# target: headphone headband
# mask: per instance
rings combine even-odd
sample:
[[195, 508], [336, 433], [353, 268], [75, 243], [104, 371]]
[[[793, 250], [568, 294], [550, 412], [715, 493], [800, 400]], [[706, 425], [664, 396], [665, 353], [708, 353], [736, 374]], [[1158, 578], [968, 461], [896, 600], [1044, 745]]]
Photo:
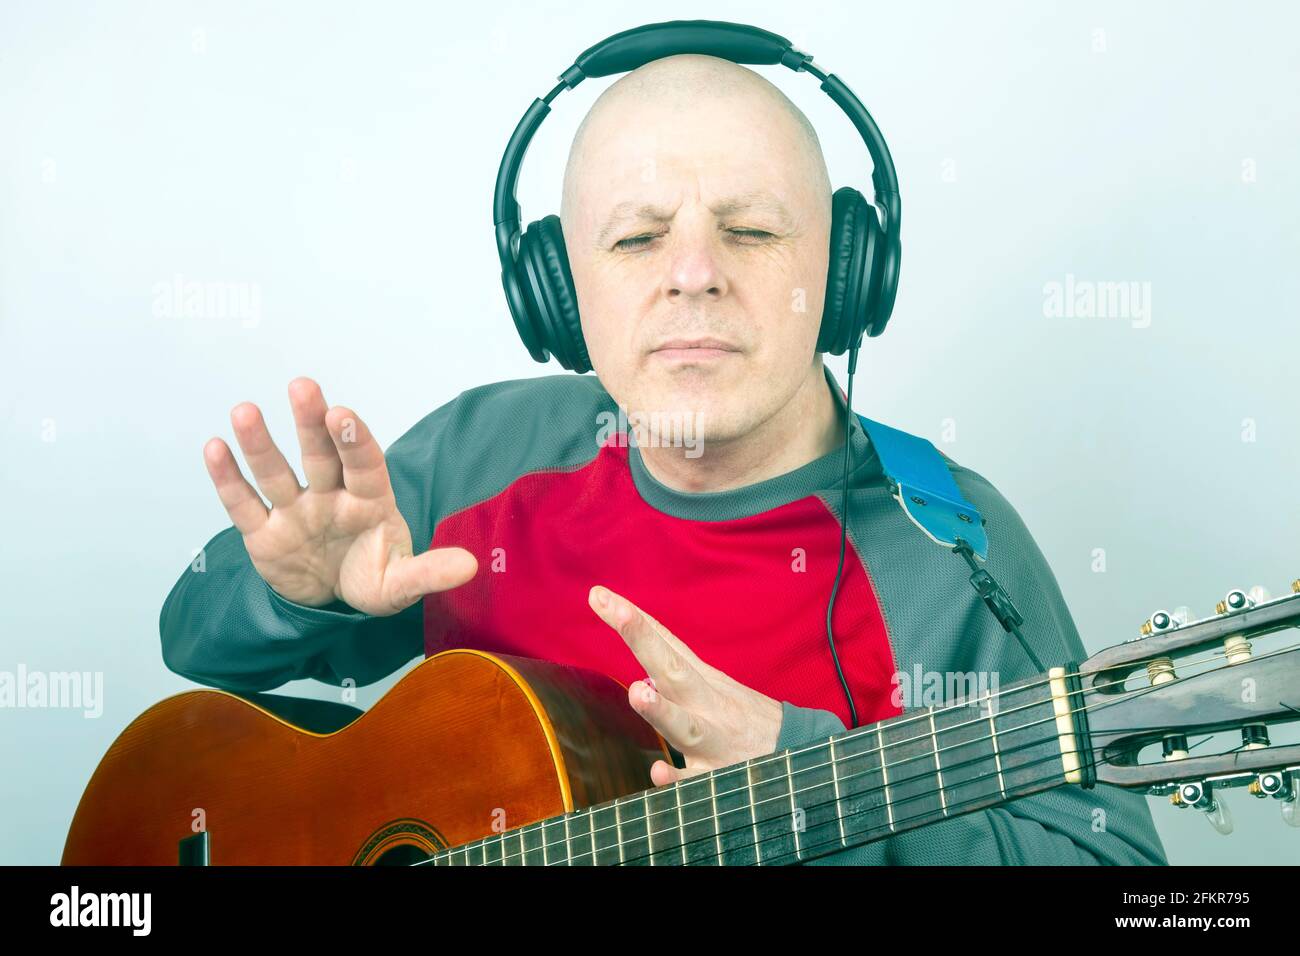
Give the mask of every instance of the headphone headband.
[[503, 256], [512, 251], [512, 239], [517, 238], [521, 216], [516, 194], [519, 172], [528, 146], [550, 109], [550, 103], [562, 90], [575, 88], [583, 79], [630, 72], [653, 60], [685, 53], [697, 53], [749, 64], [781, 64], [796, 72], [807, 72], [822, 80], [821, 88], [847, 114], [864, 141], [873, 162], [872, 180], [877, 204], [886, 218], [881, 227], [896, 241], [900, 226], [901, 208], [896, 171], [888, 147], [873, 118], [851, 90], [836, 75], [824, 73], [812, 61], [812, 55], [795, 50], [788, 39], [753, 26], [722, 21], [692, 20], [648, 24], [615, 34], [581, 52], [574, 64], [558, 77], [560, 83], [543, 98], [534, 100], [512, 134], [499, 169], [494, 198], [494, 226], [513, 223], [513, 229], [497, 229], [498, 249]]
[[650, 24], [623, 31], [593, 45], [579, 55], [574, 66], [559, 78], [564, 80], [569, 72], [577, 71], [587, 78], [631, 71], [654, 59], [685, 53], [699, 53], [748, 64], [775, 64], [790, 56], [803, 60], [811, 58], [793, 50], [792, 42], [781, 36], [749, 25], [718, 21], [695, 20]]
[[503, 154], [494, 189], [493, 220], [504, 289], [511, 313], [527, 348], [538, 362], [554, 354], [567, 369], [589, 370], [558, 216], [548, 216], [521, 232], [522, 215], [517, 198], [517, 185], [525, 152], [558, 95], [589, 78], [631, 71], [656, 59], [683, 54], [700, 54], [747, 64], [780, 64], [796, 72], [807, 72], [821, 81], [821, 88], [853, 122], [873, 161], [874, 208], [852, 187], [838, 189], [833, 197], [831, 262], [836, 278], [829, 282], [817, 350], [838, 354], [857, 345], [863, 334], [879, 335], [892, 313], [901, 249], [901, 205], [896, 171], [888, 147], [873, 118], [850, 89], [836, 76], [823, 71], [785, 37], [748, 25], [722, 21], [680, 20], [644, 25], [615, 34], [584, 50], [545, 96], [534, 100], [515, 128]]

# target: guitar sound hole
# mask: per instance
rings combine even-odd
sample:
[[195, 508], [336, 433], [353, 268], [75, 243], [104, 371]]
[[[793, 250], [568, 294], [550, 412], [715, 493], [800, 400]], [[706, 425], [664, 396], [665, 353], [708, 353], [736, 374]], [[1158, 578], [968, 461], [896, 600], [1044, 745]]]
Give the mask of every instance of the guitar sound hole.
[[384, 852], [374, 862], [374, 866], [409, 866], [429, 859], [431, 855], [418, 846], [407, 844], [403, 844], [394, 847]]

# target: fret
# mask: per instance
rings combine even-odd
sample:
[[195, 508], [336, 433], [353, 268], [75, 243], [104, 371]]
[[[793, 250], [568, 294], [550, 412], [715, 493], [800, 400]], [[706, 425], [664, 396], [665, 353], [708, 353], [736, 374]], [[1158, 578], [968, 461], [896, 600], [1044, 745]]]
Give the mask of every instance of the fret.
[[709, 772], [707, 776], [709, 783], [709, 797], [714, 826], [715, 836], [716, 859], [717, 865], [724, 865], [724, 858], [723, 845], [721, 837], [721, 822], [719, 814], [719, 807], [717, 797], [717, 779], [715, 774]]
[[466, 845], [466, 865], [473, 866], [479, 866], [483, 865], [484, 859], [484, 850], [481, 841], [477, 840]]
[[671, 865], [684, 863], [684, 850], [679, 816], [678, 791], [675, 786], [664, 786], [648, 791], [645, 797], [647, 824], [651, 865]]
[[572, 865], [585, 866], [594, 865], [594, 846], [592, 842], [592, 818], [589, 808], [576, 810], [569, 819], [569, 829], [571, 845], [570, 852], [570, 861]]
[[933, 713], [934, 735], [939, 753], [944, 808], [946, 813], [954, 815], [994, 804], [1004, 799], [996, 756], [995, 739], [991, 722], [993, 702], [987, 697], [971, 699], [970, 703], [946, 707]]
[[833, 749], [836, 756], [834, 771], [840, 794], [839, 815], [845, 844], [849, 845], [867, 838], [887, 835], [892, 829], [892, 811], [886, 782], [887, 770], [882, 766], [880, 724], [875, 724], [837, 735], [833, 740]]
[[895, 822], [892, 801], [889, 788], [889, 776], [885, 754], [886, 750], [883, 732], [883, 722], [876, 724], [876, 736], [878, 745], [877, 749], [886, 808], [888, 816], [889, 828], [891, 832], [895, 830]]
[[713, 864], [720, 862], [720, 854], [711, 775], [703, 774], [678, 782], [679, 814], [683, 843], [684, 862], [688, 865]]
[[564, 818], [553, 818], [541, 821], [543, 857], [543, 865], [559, 865], [567, 863], [567, 855], [568, 847], [566, 839]]
[[1032, 679], [1024, 685], [1003, 691], [999, 696], [993, 717], [1004, 784], [1009, 796], [1024, 795], [1064, 782], [1064, 771], [1050, 688], [1044, 676]]
[[523, 843], [523, 865], [545, 865], [545, 855], [542, 842], [542, 829], [540, 825], [533, 824], [523, 828], [521, 835]]
[[939, 796], [939, 770], [934, 738], [930, 730], [931, 713], [928, 709], [908, 711], [899, 717], [885, 721], [880, 727], [889, 798], [892, 810], [891, 821], [893, 829], [905, 829], [943, 817], [943, 810]]
[[994, 718], [998, 703], [990, 699], [986, 708], [990, 735], [990, 741], [993, 751], [999, 791], [1002, 796], [1006, 797], [1005, 779], [1002, 772], [1001, 754], [998, 745], [997, 733]]
[[936, 772], [938, 796], [941, 811], [946, 817], [948, 810], [944, 790], [944, 782], [940, 749], [936, 736], [935, 712], [933, 707], [929, 709], [929, 725], [930, 741], [933, 749]]
[[795, 822], [791, 811], [792, 781], [785, 760], [767, 757], [751, 760], [749, 764], [755, 816], [754, 829], [757, 835], [758, 862], [763, 865], [796, 862]]
[[490, 837], [484, 838], [483, 845], [484, 856], [483, 861], [485, 865], [500, 865], [502, 858], [502, 838], [494, 834]]
[[462, 846], [453, 851], [452, 862], [455, 863], [455, 854], [460, 853], [460, 865], [467, 866], [469, 865], [468, 852], [468, 846]]
[[714, 802], [717, 807], [717, 831], [723, 865], [752, 865], [758, 862], [756, 845], [757, 835], [755, 829], [748, 763], [717, 770], [710, 775], [713, 787]]
[[843, 821], [843, 807], [841, 803], [843, 795], [840, 787], [837, 764], [839, 757], [836, 748], [836, 741], [833, 737], [829, 743], [829, 761], [831, 773], [839, 838], [842, 845], [847, 845]]
[[616, 865], [621, 862], [621, 850], [618, 820], [618, 808], [616, 803], [612, 802], [593, 807], [591, 811], [593, 856], [596, 865]]
[[837, 784], [837, 769], [832, 761], [835, 741], [786, 751], [785, 762], [793, 784], [791, 796], [792, 826], [798, 857], [804, 860], [806, 852], [816, 856], [844, 845], [840, 802], [841, 796]]
[[505, 865], [525, 865], [523, 834], [522, 830], [516, 829], [507, 832], [504, 836], [503, 844]]
[[639, 794], [623, 800], [618, 804], [621, 823], [620, 827], [619, 862], [629, 865], [652, 865], [651, 850], [646, 818], [647, 812], [644, 794]]

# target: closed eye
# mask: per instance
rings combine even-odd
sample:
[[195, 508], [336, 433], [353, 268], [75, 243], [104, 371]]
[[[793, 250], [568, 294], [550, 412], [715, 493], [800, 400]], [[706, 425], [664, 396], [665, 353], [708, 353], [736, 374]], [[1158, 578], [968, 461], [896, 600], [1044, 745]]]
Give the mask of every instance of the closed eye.
[[[744, 229], [726, 229], [728, 234], [735, 237], [734, 241], [740, 245], [751, 245], [760, 244], [773, 237], [773, 234], [762, 230]], [[615, 243], [614, 248], [623, 251], [633, 251], [646, 248], [651, 241], [665, 234], [647, 234], [628, 238]]]

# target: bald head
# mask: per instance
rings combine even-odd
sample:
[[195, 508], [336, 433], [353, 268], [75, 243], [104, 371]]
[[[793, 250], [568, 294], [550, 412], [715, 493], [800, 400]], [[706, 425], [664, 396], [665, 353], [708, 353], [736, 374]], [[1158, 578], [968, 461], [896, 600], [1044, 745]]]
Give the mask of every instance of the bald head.
[[[560, 216], [584, 340], [594, 370], [607, 391], [627, 408], [706, 418], [712, 448], [794, 425], [814, 407], [835, 414], [816, 349], [827, 280], [832, 195], [818, 139], [805, 117], [777, 88], [750, 70], [723, 59], [690, 53], [651, 61], [610, 86], [596, 101], [576, 134], [566, 170]], [[750, 446], [756, 462], [770, 452], [760, 443]]]
[[[813, 195], [824, 199], [822, 211], [829, 221], [831, 185], [818, 137], [807, 117], [778, 88], [756, 72], [725, 59], [697, 54], [682, 54], [651, 61], [612, 84], [597, 99], [581, 123], [572, 142], [564, 175], [560, 217], [566, 235], [572, 235], [585, 178], [601, 147], [610, 145], [642, 124], [650, 114], [669, 118], [704, 109], [743, 110], [768, 125], [773, 136], [784, 141]], [[653, 173], [647, 168], [642, 178]]]

